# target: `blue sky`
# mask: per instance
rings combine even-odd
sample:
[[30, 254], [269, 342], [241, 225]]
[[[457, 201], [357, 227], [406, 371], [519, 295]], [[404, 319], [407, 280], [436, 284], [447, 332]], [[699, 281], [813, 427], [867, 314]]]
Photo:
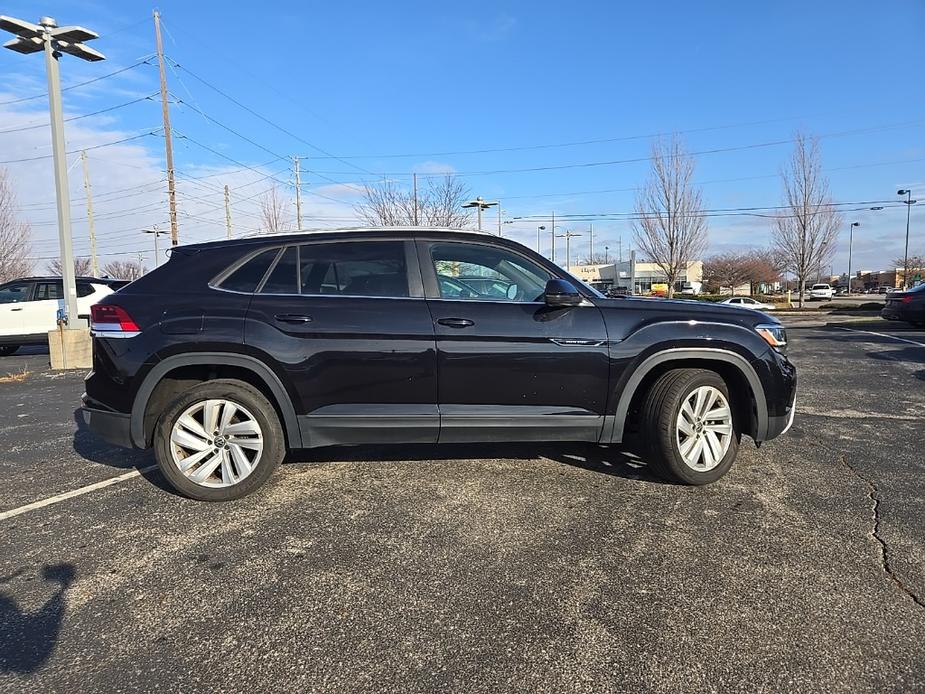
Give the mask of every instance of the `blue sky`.
[[[646, 161], [587, 166], [595, 163], [645, 158], [654, 133], [681, 131], [689, 151], [740, 148], [696, 157], [706, 208], [760, 207], [780, 204], [779, 171], [791, 153], [789, 144], [762, 146], [790, 138], [797, 129], [819, 136], [834, 198], [840, 202], [892, 200], [898, 187], [912, 187], [923, 201], [913, 216], [912, 251], [925, 252], [925, 95], [918, 82], [925, 59], [925, 2], [900, 0], [886, 5], [865, 2], [691, 3], [541, 2], [161, 3], [167, 54], [181, 66], [168, 72], [172, 106], [180, 181], [181, 239], [195, 241], [224, 235], [221, 185], [231, 185], [236, 234], [256, 228], [260, 194], [276, 180], [290, 181], [285, 156], [304, 155], [308, 225], [350, 224], [356, 184], [385, 176], [406, 182], [411, 172], [457, 171], [475, 194], [505, 203], [506, 233], [534, 246], [537, 222], [513, 217], [630, 212], [647, 170]], [[101, 254], [143, 253], [151, 265], [150, 240], [135, 230], [165, 220], [162, 137], [147, 134], [161, 127], [159, 104], [144, 98], [158, 91], [155, 65], [143, 65], [65, 94], [66, 116], [120, 108], [68, 124], [69, 150], [142, 135], [134, 140], [89, 151]], [[102, 35], [93, 45], [108, 56], [96, 65], [62, 60], [63, 84], [73, 84], [131, 65], [154, 51], [150, 4], [136, 2], [46, 2], [41, 9], [63, 24], [84, 24]], [[36, 259], [56, 253], [50, 160], [6, 164], [16, 188], [23, 217], [34, 223]], [[855, 267], [884, 268], [902, 249], [905, 209], [889, 209], [845, 213], [863, 223], [855, 239]], [[0, 161], [49, 153], [47, 126], [20, 131], [46, 119], [45, 101], [0, 104]], [[0, 103], [43, 91], [44, 76], [41, 58], [1, 51]], [[734, 216], [710, 218], [711, 250], [768, 245], [770, 219]], [[629, 221], [595, 221], [595, 247], [633, 245]], [[80, 164], [72, 154], [71, 184], [77, 249], [87, 248]], [[35, 3], [7, 2], [1, 12], [36, 22]], [[587, 252], [586, 221], [562, 225], [586, 234], [576, 241], [574, 255]], [[219, 94], [201, 79], [268, 119], [275, 127]], [[847, 263], [846, 237], [833, 265], [841, 271]]]

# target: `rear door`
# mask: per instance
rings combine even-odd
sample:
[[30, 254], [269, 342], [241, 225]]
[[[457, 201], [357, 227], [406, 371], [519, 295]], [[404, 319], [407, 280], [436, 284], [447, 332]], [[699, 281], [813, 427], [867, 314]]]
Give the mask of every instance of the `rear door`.
[[[571, 308], [549, 309], [542, 298], [546, 283], [553, 275], [529, 257], [489, 242], [424, 240], [418, 240], [420, 263], [437, 338], [439, 403], [441, 418], [440, 442], [556, 440], [598, 440], [601, 433], [608, 391], [609, 353], [606, 328], [600, 310], [589, 302]], [[505, 287], [503, 298], [498, 296], [495, 287]]]
[[295, 244], [282, 247], [252, 300], [245, 320], [245, 344], [270, 355], [293, 388], [303, 439], [310, 446], [347, 443], [382, 442], [436, 442], [439, 426], [436, 398], [436, 362], [434, 329], [424, 297], [412, 241], [389, 239], [357, 239]]

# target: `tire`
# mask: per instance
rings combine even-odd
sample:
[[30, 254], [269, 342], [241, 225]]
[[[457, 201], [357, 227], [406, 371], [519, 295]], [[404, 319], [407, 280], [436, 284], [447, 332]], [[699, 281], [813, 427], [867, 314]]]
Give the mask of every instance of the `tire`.
[[[246, 496], [264, 484], [282, 461], [286, 449], [284, 436], [275, 408], [260, 391], [247, 383], [230, 379], [219, 379], [196, 385], [176, 397], [159, 416], [154, 432], [154, 452], [161, 473], [175, 490], [190, 498], [203, 501], [228, 501]], [[205, 431], [208, 416], [214, 418], [210, 429], [221, 430], [218, 436]], [[184, 473], [180, 465], [199, 455]], [[201, 482], [194, 479], [197, 474], [203, 476]], [[222, 428], [226, 414], [228, 423]]]
[[[690, 485], [704, 485], [718, 480], [730, 469], [737, 455], [740, 433], [726, 383], [716, 372], [702, 369], [676, 369], [665, 373], [656, 380], [644, 397], [640, 413], [642, 420], [642, 442], [645, 461], [656, 474], [667, 480]], [[697, 403], [698, 392], [704, 394], [704, 412], [698, 417], [691, 417]], [[699, 448], [700, 462], [692, 465], [682, 452], [685, 446], [690, 457]], [[679, 417], [693, 434], [691, 439], [679, 429]], [[717, 393], [711, 409], [707, 409], [712, 393]], [[725, 399], [726, 415], [722, 414]], [[683, 415], [682, 408], [688, 402]]]
[[0, 345], [0, 357], [9, 356], [13, 354], [19, 349], [20, 345]]

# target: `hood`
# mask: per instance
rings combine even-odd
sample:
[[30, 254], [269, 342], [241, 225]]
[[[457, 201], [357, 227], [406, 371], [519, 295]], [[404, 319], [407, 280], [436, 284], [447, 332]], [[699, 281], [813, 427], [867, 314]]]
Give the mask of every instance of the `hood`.
[[780, 320], [772, 315], [753, 309], [711, 302], [694, 300], [633, 297], [619, 297], [596, 300], [595, 303], [602, 308], [617, 308], [628, 309], [650, 314], [655, 318], [669, 319], [673, 320], [684, 319], [733, 323], [751, 328], [762, 323], [780, 324]]

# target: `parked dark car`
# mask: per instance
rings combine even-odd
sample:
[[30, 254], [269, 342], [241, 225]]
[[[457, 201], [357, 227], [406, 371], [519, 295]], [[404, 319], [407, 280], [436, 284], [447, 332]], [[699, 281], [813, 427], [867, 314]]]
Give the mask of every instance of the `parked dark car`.
[[887, 295], [885, 305], [881, 312], [881, 317], [890, 320], [906, 321], [918, 326], [925, 326], [925, 284], [921, 284], [906, 291], [895, 290]]
[[[743, 433], [760, 443], [782, 434], [793, 422], [796, 373], [786, 354], [786, 333], [777, 320], [756, 311], [687, 302], [605, 298], [546, 259], [513, 241], [471, 231], [375, 229], [259, 237], [177, 247], [164, 265], [93, 306], [94, 360], [83, 401], [83, 416], [90, 429], [108, 441], [125, 447], [152, 448], [164, 477], [180, 492], [205, 501], [242, 497], [266, 481], [288, 450], [342, 444], [567, 441], [618, 444], [636, 436], [648, 465], [667, 479], [701, 485], [718, 479], [732, 466]], [[459, 277], [494, 277], [507, 286], [504, 298], [478, 292], [459, 297]]]

